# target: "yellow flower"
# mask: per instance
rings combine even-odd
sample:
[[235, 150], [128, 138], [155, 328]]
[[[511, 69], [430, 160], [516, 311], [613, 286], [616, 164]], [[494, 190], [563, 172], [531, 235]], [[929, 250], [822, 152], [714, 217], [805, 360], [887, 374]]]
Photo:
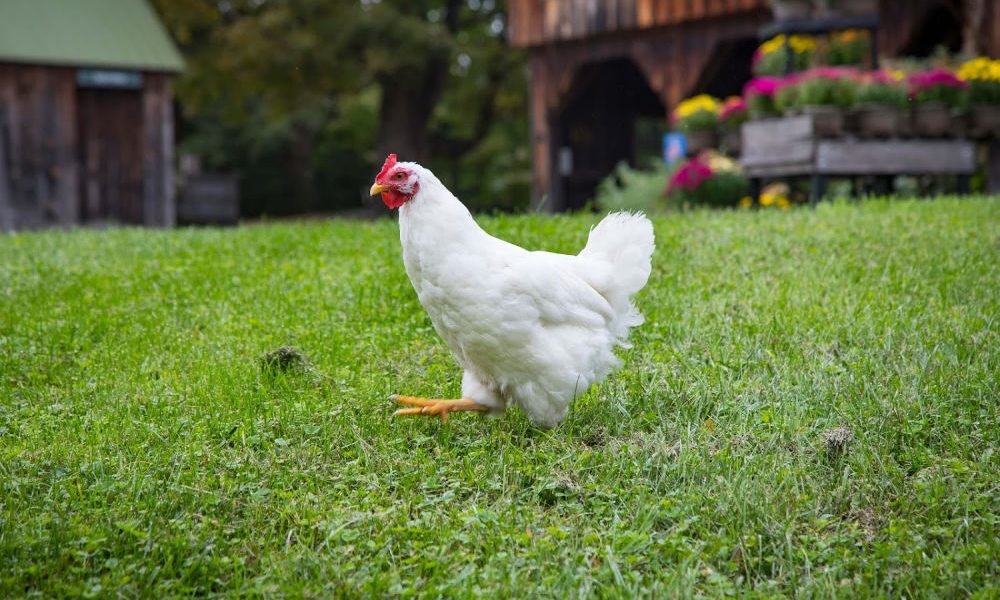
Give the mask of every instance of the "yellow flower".
[[765, 207], [774, 206], [783, 209], [789, 208], [791, 204], [789, 198], [789, 189], [787, 185], [783, 183], [772, 183], [764, 188], [760, 196], [760, 206]]
[[684, 119], [700, 111], [707, 111], [716, 115], [719, 111], [719, 104], [718, 100], [706, 94], [702, 94], [685, 100], [679, 103], [674, 109], [673, 114], [675, 120], [679, 120]]
[[[793, 35], [788, 38], [788, 44], [791, 48], [793, 52], [798, 54], [815, 52], [816, 47], [816, 43], [813, 37], [797, 35]], [[775, 52], [782, 51], [785, 45], [785, 38], [784, 34], [780, 34], [760, 44], [759, 51], [765, 55], [770, 54]]]
[[753, 199], [749, 196], [745, 196], [740, 199], [739, 203], [739, 207], [743, 209], [750, 209], [753, 205]]
[[962, 64], [956, 73], [957, 77], [966, 81], [1000, 81], [1000, 60], [992, 60], [986, 57], [980, 57], [968, 61]]

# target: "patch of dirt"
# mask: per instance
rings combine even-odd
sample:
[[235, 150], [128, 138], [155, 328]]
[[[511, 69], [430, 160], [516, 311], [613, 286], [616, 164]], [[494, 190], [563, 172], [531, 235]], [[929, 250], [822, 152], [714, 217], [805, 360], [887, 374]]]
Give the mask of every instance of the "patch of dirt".
[[839, 457], [847, 453], [854, 440], [854, 435], [852, 430], [848, 427], [838, 427], [823, 431], [820, 436], [824, 444], [825, 451], [829, 457]]
[[848, 519], [855, 522], [864, 531], [867, 541], [873, 541], [881, 529], [884, 519], [874, 509], [868, 508], [852, 510], [847, 516]]
[[285, 346], [266, 353], [260, 357], [259, 362], [261, 370], [267, 373], [272, 374], [294, 372], [300, 373], [309, 371], [311, 367], [311, 363], [306, 355], [299, 350], [293, 347]]

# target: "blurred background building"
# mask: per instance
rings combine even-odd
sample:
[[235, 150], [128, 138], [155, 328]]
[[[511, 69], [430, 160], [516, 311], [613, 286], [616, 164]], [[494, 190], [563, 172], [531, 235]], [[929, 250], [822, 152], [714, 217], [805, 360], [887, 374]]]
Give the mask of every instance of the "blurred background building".
[[[773, 20], [773, 0], [89, 0], [0, 0], [0, 228], [104, 222], [157, 225], [300, 214], [384, 214], [384, 209], [366, 196], [372, 175], [390, 151], [427, 165], [474, 210], [575, 209], [589, 205], [597, 185], [621, 162], [642, 167], [659, 158], [670, 111], [684, 98], [703, 92], [721, 98], [738, 93], [749, 78], [761, 28]], [[927, 57], [937, 52], [1000, 55], [1000, 3], [987, 0], [849, 0], [877, 4], [879, 55]]]
[[[751, 60], [760, 41], [757, 30], [774, 18], [769, 0], [509, 0], [509, 33], [511, 45], [529, 49], [533, 170], [532, 202], [553, 211], [580, 208], [593, 197], [596, 186], [623, 160], [635, 166], [658, 152], [659, 136], [653, 134], [665, 127], [669, 110], [684, 98], [703, 93], [718, 97], [737, 95], [751, 76]], [[1000, 53], [1000, 3], [987, 0], [881, 0], [878, 4], [878, 47], [883, 56], [927, 56], [938, 49], [996, 56]]]
[[89, 0], [80, 3], [61, 0], [0, 0], [0, 229], [61, 225], [115, 223], [171, 226], [175, 220], [174, 189], [174, 117], [169, 80], [182, 70], [183, 60], [152, 8], [144, 2], [132, 0]]

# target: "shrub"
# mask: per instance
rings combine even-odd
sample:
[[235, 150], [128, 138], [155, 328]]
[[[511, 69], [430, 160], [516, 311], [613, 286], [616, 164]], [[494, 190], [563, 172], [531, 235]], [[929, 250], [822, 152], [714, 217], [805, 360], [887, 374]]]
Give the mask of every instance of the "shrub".
[[638, 210], [651, 214], [663, 211], [666, 207], [662, 197], [664, 183], [668, 178], [669, 173], [662, 161], [657, 160], [652, 170], [643, 170], [635, 169], [623, 162], [618, 164], [613, 173], [600, 182], [596, 191], [595, 203], [602, 211], [627, 210], [634, 211]]

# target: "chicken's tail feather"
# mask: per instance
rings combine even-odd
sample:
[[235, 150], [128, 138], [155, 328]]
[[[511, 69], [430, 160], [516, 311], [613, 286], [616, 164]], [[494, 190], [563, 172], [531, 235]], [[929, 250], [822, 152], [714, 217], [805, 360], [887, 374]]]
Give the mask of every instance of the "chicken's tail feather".
[[644, 319], [632, 303], [630, 298], [645, 286], [651, 271], [651, 256], [655, 247], [653, 227], [650, 221], [642, 213], [617, 212], [610, 214], [591, 230], [586, 247], [579, 253], [582, 258], [591, 259], [594, 267], [587, 278], [591, 283], [609, 302], [619, 316], [616, 334], [623, 343], [630, 327], [641, 324]]

